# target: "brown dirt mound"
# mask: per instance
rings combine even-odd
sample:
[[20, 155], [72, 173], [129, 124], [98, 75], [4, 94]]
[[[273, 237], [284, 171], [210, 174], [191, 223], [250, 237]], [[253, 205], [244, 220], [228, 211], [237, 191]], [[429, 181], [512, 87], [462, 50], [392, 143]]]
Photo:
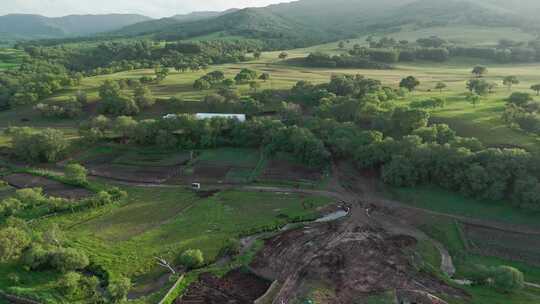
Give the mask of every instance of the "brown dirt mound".
[[3, 178], [7, 183], [16, 188], [42, 188], [45, 194], [50, 196], [71, 199], [78, 199], [88, 197], [94, 194], [89, 190], [64, 184], [60, 182], [43, 177], [22, 173], [16, 173], [18, 174], [13, 174], [3, 177]]
[[175, 300], [174, 304], [251, 304], [268, 290], [271, 283], [251, 273], [237, 269], [227, 273], [224, 277], [219, 278], [209, 273], [202, 274], [197, 282], [194, 283], [190, 286], [182, 297]]
[[466, 297], [465, 293], [449, 286], [434, 276], [416, 270], [411, 258], [403, 248], [413, 245], [417, 241], [407, 236], [391, 235], [375, 225], [357, 224], [349, 220], [345, 222], [311, 225], [305, 228], [286, 232], [268, 240], [251, 265], [256, 273], [264, 277], [284, 283], [273, 303], [281, 303], [282, 299], [290, 303], [300, 299], [310, 292], [313, 285], [331, 286], [335, 291], [335, 298], [332, 303], [348, 304], [378, 292], [393, 290], [420, 290], [429, 294], [441, 294], [459, 297]]

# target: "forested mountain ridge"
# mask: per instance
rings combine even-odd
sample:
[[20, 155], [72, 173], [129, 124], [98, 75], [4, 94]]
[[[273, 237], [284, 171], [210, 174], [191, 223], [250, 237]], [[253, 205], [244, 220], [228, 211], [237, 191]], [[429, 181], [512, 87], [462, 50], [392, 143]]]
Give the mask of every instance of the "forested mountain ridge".
[[19, 39], [61, 38], [64, 37], [88, 35], [115, 30], [131, 24], [135, 24], [144, 21], [150, 20], [150, 18], [141, 15], [131, 14], [84, 15], [73, 15], [51, 18], [39, 15], [21, 14], [9, 14], [11, 15], [0, 16], [0, 38]]
[[136, 24], [114, 32], [115, 35], [153, 35], [159, 39], [172, 40], [199, 37], [208, 35], [233, 36], [240, 36], [268, 41], [277, 38], [283, 39], [295, 46], [299, 46], [352, 37], [366, 33], [399, 31], [403, 26], [414, 26], [424, 28], [434, 26], [445, 26], [449, 24], [512, 27], [516, 27], [528, 30], [536, 30], [540, 25], [533, 17], [540, 8], [540, 4], [529, 2], [518, 6], [501, 0], [400, 0], [396, 1], [384, 0], [339, 0], [333, 1], [311, 0], [302, 0], [293, 2], [271, 5], [267, 7], [227, 11], [213, 17], [211, 12], [187, 15], [179, 19], [173, 17]]
[[179, 14], [169, 17], [152, 20], [149, 20], [123, 27], [113, 32], [112, 35], [141, 35], [161, 31], [171, 26], [178, 25], [181, 23], [190, 22], [214, 18], [237, 11], [236, 9], [232, 9], [225, 11], [210, 11], [194, 12], [187, 14]]

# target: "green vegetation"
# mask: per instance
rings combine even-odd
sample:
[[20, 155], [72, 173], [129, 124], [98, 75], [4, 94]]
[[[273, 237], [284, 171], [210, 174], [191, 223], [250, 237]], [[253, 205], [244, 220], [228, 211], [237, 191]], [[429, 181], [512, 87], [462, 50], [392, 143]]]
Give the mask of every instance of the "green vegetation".
[[[306, 194], [246, 192], [243, 187], [254, 182], [291, 187], [316, 187], [325, 190], [329, 169], [342, 160], [357, 169], [379, 173], [390, 196], [415, 207], [434, 211], [433, 218], [423, 219], [421, 230], [447, 247], [455, 261], [458, 279], [475, 276], [475, 286], [464, 287], [473, 297], [470, 303], [533, 303], [540, 298], [538, 290], [524, 286], [524, 281], [540, 283], [540, 270], [526, 263], [486, 256], [481, 249], [499, 241], [476, 241], [460, 217], [537, 229], [540, 206], [540, 169], [538, 165], [540, 124], [539, 76], [540, 42], [530, 33], [537, 32], [538, 21], [503, 1], [382, 1], [368, 5], [363, 1], [303, 1], [269, 7], [150, 20], [139, 16], [119, 16], [115, 23], [97, 15], [90, 18], [105, 23], [94, 31], [112, 31], [111, 35], [18, 42], [15, 49], [0, 50], [0, 175], [7, 180], [15, 173], [35, 175], [39, 188], [16, 189], [0, 183], [0, 285], [3, 290], [49, 303], [104, 301], [120, 303], [132, 292], [138, 297], [134, 303], [155, 303], [173, 283], [164, 280], [173, 267], [191, 270], [171, 297], [176, 297], [205, 270], [222, 275], [233, 266], [247, 265], [264, 243], [258, 239], [251, 248], [242, 248], [240, 238], [263, 232], [273, 232], [284, 225], [314, 219], [331, 200]], [[438, 248], [429, 240], [421, 240], [411, 252], [422, 260], [419, 270], [438, 275], [442, 260]], [[32, 28], [42, 37], [61, 38], [62, 20], [42, 19]], [[308, 297], [317, 303], [336, 296], [331, 287], [314, 285]], [[247, 122], [223, 118], [197, 119], [192, 113], [246, 113]], [[72, 194], [84, 191], [88, 198], [52, 197], [55, 187]], [[370, 296], [368, 303], [386, 303], [396, 295], [390, 293]], [[524, 248], [521, 238], [499, 244], [518, 251]], [[81, 22], [69, 35], [88, 32], [88, 23]], [[191, 192], [184, 188], [200, 182], [203, 189]], [[230, 257], [231, 265], [212, 264]], [[50, 171], [34, 169], [45, 165]], [[529, 9], [538, 8], [531, 0]]]

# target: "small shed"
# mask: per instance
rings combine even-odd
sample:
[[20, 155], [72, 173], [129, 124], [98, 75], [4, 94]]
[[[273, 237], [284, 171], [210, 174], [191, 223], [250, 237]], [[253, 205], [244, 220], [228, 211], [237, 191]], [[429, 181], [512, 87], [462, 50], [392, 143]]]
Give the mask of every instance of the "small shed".
[[220, 118], [235, 119], [239, 121], [240, 122], [245, 122], [246, 120], [246, 115], [244, 114], [231, 114], [211, 113], [198, 113], [195, 115], [196, 119], [201, 120], [216, 118]]

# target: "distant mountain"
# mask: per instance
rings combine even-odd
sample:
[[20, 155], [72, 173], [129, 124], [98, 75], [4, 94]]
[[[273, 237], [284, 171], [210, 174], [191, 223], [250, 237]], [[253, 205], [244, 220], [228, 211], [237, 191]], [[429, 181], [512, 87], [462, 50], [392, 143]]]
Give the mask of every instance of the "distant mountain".
[[295, 46], [346, 38], [365, 33], [397, 31], [402, 27], [411, 25], [424, 28], [432, 26], [443, 26], [453, 24], [461, 24], [491, 26], [512, 26], [530, 29], [539, 25], [537, 18], [533, 18], [540, 10], [540, 1], [532, 0], [331, 0], [301, 0], [293, 2], [273, 5], [263, 8], [251, 8], [220, 13], [214, 12], [203, 12], [150, 21], [125, 27], [115, 33], [134, 35], [151, 34], [158, 38], [169, 40], [184, 39], [209, 35], [238, 36], [276, 42], [280, 40]]
[[237, 9], [233, 9], [221, 12], [216, 11], [196, 12], [185, 14], [173, 15], [175, 16], [154, 20], [150, 20], [126, 26], [110, 33], [114, 35], [126, 35], [130, 36], [137, 35], [141, 35], [163, 31], [172, 26], [188, 22], [193, 22], [201, 20], [210, 19], [223, 15], [237, 11]]
[[38, 15], [20, 14], [9, 14], [11, 15], [0, 16], [0, 38], [23, 39], [58, 38], [88, 35], [103, 32], [107, 32], [144, 21], [150, 20], [150, 18], [141, 15], [127, 14], [87, 15], [71, 15], [63, 17], [51, 18]]

